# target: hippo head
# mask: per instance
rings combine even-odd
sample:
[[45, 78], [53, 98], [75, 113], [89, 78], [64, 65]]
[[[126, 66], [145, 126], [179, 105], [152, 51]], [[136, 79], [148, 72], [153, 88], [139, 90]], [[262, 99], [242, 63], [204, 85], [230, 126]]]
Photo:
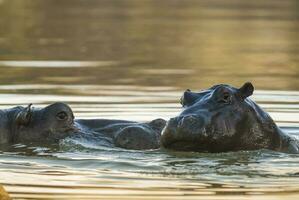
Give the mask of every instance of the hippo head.
[[273, 145], [274, 136], [273, 131], [276, 127], [273, 121], [268, 114], [247, 97], [253, 94], [254, 88], [251, 83], [246, 83], [240, 88], [235, 88], [228, 85], [216, 85], [206, 90], [196, 93], [186, 90], [181, 99], [181, 103], [184, 109], [179, 116], [170, 119], [162, 132], [161, 143], [165, 148], [186, 151], [211, 152], [220, 152], [242, 150], [251, 150], [263, 148], [270, 148], [269, 145]]
[[21, 107], [16, 107], [9, 118], [14, 122], [11, 124], [11, 128], [14, 142], [27, 142], [55, 142], [66, 137], [71, 133], [76, 131], [74, 124], [74, 116], [72, 111], [70, 107], [63, 103], [55, 103], [43, 108], [33, 108], [31, 103], [27, 108]]

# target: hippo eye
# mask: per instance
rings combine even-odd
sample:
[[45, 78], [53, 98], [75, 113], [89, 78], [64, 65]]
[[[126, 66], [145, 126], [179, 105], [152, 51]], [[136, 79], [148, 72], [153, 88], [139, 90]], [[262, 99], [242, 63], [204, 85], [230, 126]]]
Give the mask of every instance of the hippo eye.
[[57, 119], [60, 120], [66, 120], [68, 117], [67, 113], [63, 111], [61, 112], [59, 112], [56, 116]]

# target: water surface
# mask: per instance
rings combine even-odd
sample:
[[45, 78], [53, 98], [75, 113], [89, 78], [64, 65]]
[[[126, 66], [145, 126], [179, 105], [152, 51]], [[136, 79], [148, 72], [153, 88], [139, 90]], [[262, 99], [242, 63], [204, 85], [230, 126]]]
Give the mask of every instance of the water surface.
[[[220, 83], [228, 83], [239, 87], [246, 81], [252, 81], [257, 89], [253, 97], [275, 120], [286, 132], [299, 138], [299, 42], [298, 38], [299, 26], [298, 2], [289, 0], [241, 1], [227, 0], [197, 1], [193, 0], [181, 1], [127, 0], [123, 1], [50, 0], [37, 1], [33, 0], [0, 0], [0, 109], [32, 103], [36, 106], [43, 106], [56, 101], [62, 101], [70, 104], [77, 118], [104, 118], [146, 121], [158, 118], [168, 119], [180, 112], [179, 98], [186, 88], [198, 90]], [[299, 156], [264, 150], [213, 154], [176, 152], [163, 150], [135, 151], [97, 146], [91, 142], [77, 141], [66, 141], [59, 146], [40, 147], [18, 144], [8, 148], [2, 148], [0, 155], [0, 180], [12, 197], [19, 199], [211, 199], [299, 199]]]

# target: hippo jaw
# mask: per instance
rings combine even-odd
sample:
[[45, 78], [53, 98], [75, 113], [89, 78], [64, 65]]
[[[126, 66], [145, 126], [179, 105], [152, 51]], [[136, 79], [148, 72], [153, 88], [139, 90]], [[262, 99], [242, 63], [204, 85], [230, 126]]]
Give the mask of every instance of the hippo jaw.
[[200, 145], [196, 142], [190, 138], [184, 138], [176, 137], [177, 133], [176, 132], [172, 132], [167, 128], [165, 128], [162, 133], [161, 140], [161, 145], [166, 148], [169, 149], [181, 151], [204, 151], [204, 148], [202, 149], [199, 148], [204, 146]]
[[198, 139], [198, 135], [200, 135], [200, 133], [196, 133], [190, 129], [192, 128], [190, 127], [186, 127], [189, 129], [189, 133], [184, 131], [178, 124], [178, 119], [176, 118], [171, 118], [167, 123], [163, 130], [162, 131], [161, 141], [161, 145], [166, 148], [171, 149], [185, 151], [197, 151], [199, 146], [196, 142]]
[[223, 152], [227, 151], [232, 150], [231, 143], [235, 140], [231, 134], [225, 134], [222, 132], [216, 132], [213, 128], [208, 126], [206, 127], [190, 130], [185, 130], [175, 127], [171, 127], [168, 123], [164, 129], [163, 128], [161, 139], [161, 145], [166, 148], [169, 149], [181, 151], [207, 152]]
[[62, 127], [58, 129], [51, 129], [48, 131], [43, 132], [45, 133], [40, 133], [42, 134], [44, 139], [46, 140], [53, 141], [57, 142], [58, 141], [72, 135], [73, 134], [82, 132], [81, 131], [77, 126], [76, 128], [75, 124], [71, 124], [68, 126]]

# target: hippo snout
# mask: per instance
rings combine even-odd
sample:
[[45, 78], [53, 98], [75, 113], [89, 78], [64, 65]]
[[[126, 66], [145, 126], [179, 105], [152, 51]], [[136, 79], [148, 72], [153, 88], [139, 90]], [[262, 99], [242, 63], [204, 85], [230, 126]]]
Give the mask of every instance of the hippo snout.
[[205, 124], [205, 118], [199, 115], [187, 115], [185, 116], [181, 116], [173, 118], [170, 119], [167, 123], [165, 127], [162, 132], [161, 141], [162, 146], [166, 147], [167, 148], [173, 148], [179, 150], [191, 149], [195, 148], [197, 142], [202, 139], [206, 137]]
[[204, 118], [198, 115], [185, 115], [187, 116], [183, 116], [172, 118], [170, 119], [167, 124], [165, 129], [163, 130], [168, 129], [173, 134], [178, 133], [187, 135], [190, 134], [195, 134], [199, 133], [199, 129], [200, 131], [204, 126], [205, 122]]
[[183, 132], [194, 133], [195, 133], [204, 126], [204, 119], [202, 117], [194, 115], [189, 115], [181, 118], [178, 123], [177, 128], [182, 130]]

